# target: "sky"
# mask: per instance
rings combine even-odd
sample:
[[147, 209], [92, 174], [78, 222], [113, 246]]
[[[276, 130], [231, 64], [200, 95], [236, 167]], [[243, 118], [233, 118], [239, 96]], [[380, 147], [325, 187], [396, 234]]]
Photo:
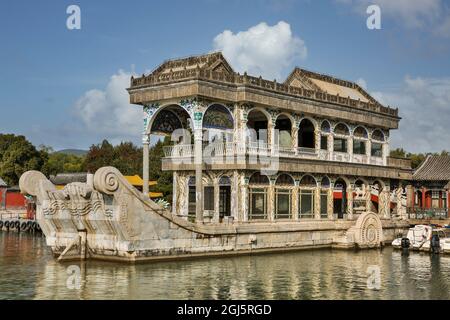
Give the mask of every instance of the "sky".
[[[0, 133], [23, 134], [36, 145], [44, 144], [57, 150], [69, 148], [86, 149], [106, 138], [115, 144], [124, 141], [141, 142], [142, 110], [137, 106], [129, 104], [126, 90], [131, 76], [150, 72], [167, 59], [202, 54], [221, 49], [235, 70], [282, 81], [295, 66], [357, 82], [383, 104], [399, 108], [401, 119], [399, 129], [391, 131], [391, 148], [401, 147], [410, 152], [436, 152], [450, 149], [450, 1], [442, 0], [255, 0], [249, 1], [227, 0], [123, 1], [5, 0], [0, 5]], [[381, 11], [381, 29], [370, 30], [367, 26], [367, 6], [377, 4]], [[66, 23], [70, 15], [66, 11], [71, 4], [80, 7], [81, 29], [69, 30]]]

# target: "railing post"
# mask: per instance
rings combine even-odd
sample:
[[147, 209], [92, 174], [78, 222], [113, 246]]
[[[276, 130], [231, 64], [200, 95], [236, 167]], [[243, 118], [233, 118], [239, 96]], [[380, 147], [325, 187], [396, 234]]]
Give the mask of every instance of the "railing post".
[[149, 192], [149, 149], [150, 135], [145, 133], [144, 132], [142, 141], [143, 143], [143, 194], [144, 196], [148, 196]]

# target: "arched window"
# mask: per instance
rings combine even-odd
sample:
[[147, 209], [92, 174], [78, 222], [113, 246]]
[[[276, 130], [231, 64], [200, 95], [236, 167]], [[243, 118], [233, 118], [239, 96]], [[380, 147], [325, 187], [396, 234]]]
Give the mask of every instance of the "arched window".
[[343, 123], [338, 123], [335, 127], [334, 132], [335, 134], [342, 135], [349, 135], [349, 130], [348, 126]]
[[384, 135], [382, 131], [378, 129], [377, 129], [372, 132], [372, 140], [373, 140], [371, 144], [371, 156], [374, 157], [379, 157], [379, 158], [383, 157], [383, 143], [385, 139]]
[[314, 192], [317, 187], [317, 182], [313, 177], [309, 175], [305, 175], [300, 181], [299, 186], [299, 202], [298, 206], [299, 210], [299, 218], [314, 218]]
[[384, 135], [382, 131], [378, 129], [377, 129], [373, 131], [372, 135], [372, 139], [378, 141], [383, 141], [385, 140]]
[[331, 184], [330, 181], [330, 179], [326, 176], [322, 178], [321, 183], [321, 187], [324, 188], [329, 188]]
[[334, 145], [333, 147], [335, 152], [347, 153], [348, 149], [347, 140], [347, 138], [341, 136], [347, 136], [349, 135], [349, 131], [348, 127], [344, 124], [340, 123], [335, 126], [334, 133], [339, 136], [334, 136]]
[[290, 175], [286, 174], [282, 174], [276, 179], [275, 194], [275, 219], [288, 219], [292, 218], [291, 211], [292, 213], [292, 191], [295, 185], [294, 181]]
[[368, 138], [368, 134], [366, 129], [360, 126], [359, 125], [356, 129], [355, 127], [354, 133], [354, 137], [363, 138]]
[[331, 127], [329, 122], [326, 120], [325, 119], [322, 123], [321, 127], [321, 131], [324, 132], [329, 133], [331, 131]]
[[183, 127], [180, 120], [175, 113], [168, 109], [164, 109], [159, 112], [154, 120], [152, 124], [151, 131], [152, 134], [161, 135], [170, 135], [174, 131]]
[[250, 177], [249, 182], [249, 220], [254, 220], [267, 219], [268, 215], [267, 201], [268, 193], [268, 189], [270, 182], [267, 176], [261, 175], [258, 171]]

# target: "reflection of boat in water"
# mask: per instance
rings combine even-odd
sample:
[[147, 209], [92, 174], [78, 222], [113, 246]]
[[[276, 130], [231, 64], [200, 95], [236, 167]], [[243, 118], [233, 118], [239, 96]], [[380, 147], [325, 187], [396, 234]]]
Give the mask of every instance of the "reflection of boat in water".
[[392, 243], [392, 247], [399, 249], [405, 249], [410, 248], [413, 250], [427, 251], [425, 252], [433, 251], [433, 247], [437, 248], [438, 251], [445, 253], [450, 253], [450, 228], [434, 228], [430, 225], [417, 225], [412, 228], [410, 228], [405, 236], [401, 238], [396, 238]]

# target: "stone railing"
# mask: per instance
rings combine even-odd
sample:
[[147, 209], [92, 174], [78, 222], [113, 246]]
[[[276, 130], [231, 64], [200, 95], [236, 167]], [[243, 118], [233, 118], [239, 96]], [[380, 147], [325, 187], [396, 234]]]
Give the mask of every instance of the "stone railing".
[[414, 209], [409, 208], [408, 217], [410, 219], [446, 219], [449, 217], [448, 214], [448, 210], [444, 208], [424, 208], [414, 207]]
[[387, 157], [387, 164], [388, 166], [402, 168], [407, 169], [411, 169], [411, 159], [403, 158], [401, 158]]
[[356, 100], [349, 97], [343, 97], [325, 92], [295, 87], [272, 81], [266, 80], [261, 77], [248, 76], [245, 72], [242, 76], [238, 73], [232, 74], [226, 74], [222, 72], [217, 72], [209, 70], [193, 69], [184, 69], [186, 70], [175, 71], [159, 74], [139, 77], [139, 78], [131, 77], [131, 89], [147, 86], [159, 85], [178, 81], [197, 80], [215, 81], [233, 84], [237, 86], [249, 86], [265, 90], [273, 91], [278, 93], [287, 94], [303, 98], [330, 103], [342, 105], [357, 109], [385, 114], [391, 116], [398, 117], [398, 108], [394, 108], [386, 107], [378, 103], [368, 102], [364, 102], [360, 100]]
[[[353, 154], [352, 157], [349, 153], [339, 152], [331, 152], [327, 150], [301, 147], [293, 148], [278, 146], [274, 147], [264, 142], [237, 143], [231, 142], [219, 143], [203, 144], [203, 159], [210, 158], [215, 161], [214, 157], [237, 156], [244, 155], [273, 156], [283, 158], [313, 159], [317, 160], [341, 162], [367, 164], [382, 166], [386, 165], [381, 157], [370, 157], [363, 155]], [[166, 158], [190, 158], [194, 156], [194, 145], [188, 144], [181, 145], [165, 146], [163, 149]], [[389, 166], [405, 169], [411, 169], [404, 167], [405, 163], [396, 162], [392, 163], [387, 162]], [[403, 165], [402, 168], [398, 165]]]

